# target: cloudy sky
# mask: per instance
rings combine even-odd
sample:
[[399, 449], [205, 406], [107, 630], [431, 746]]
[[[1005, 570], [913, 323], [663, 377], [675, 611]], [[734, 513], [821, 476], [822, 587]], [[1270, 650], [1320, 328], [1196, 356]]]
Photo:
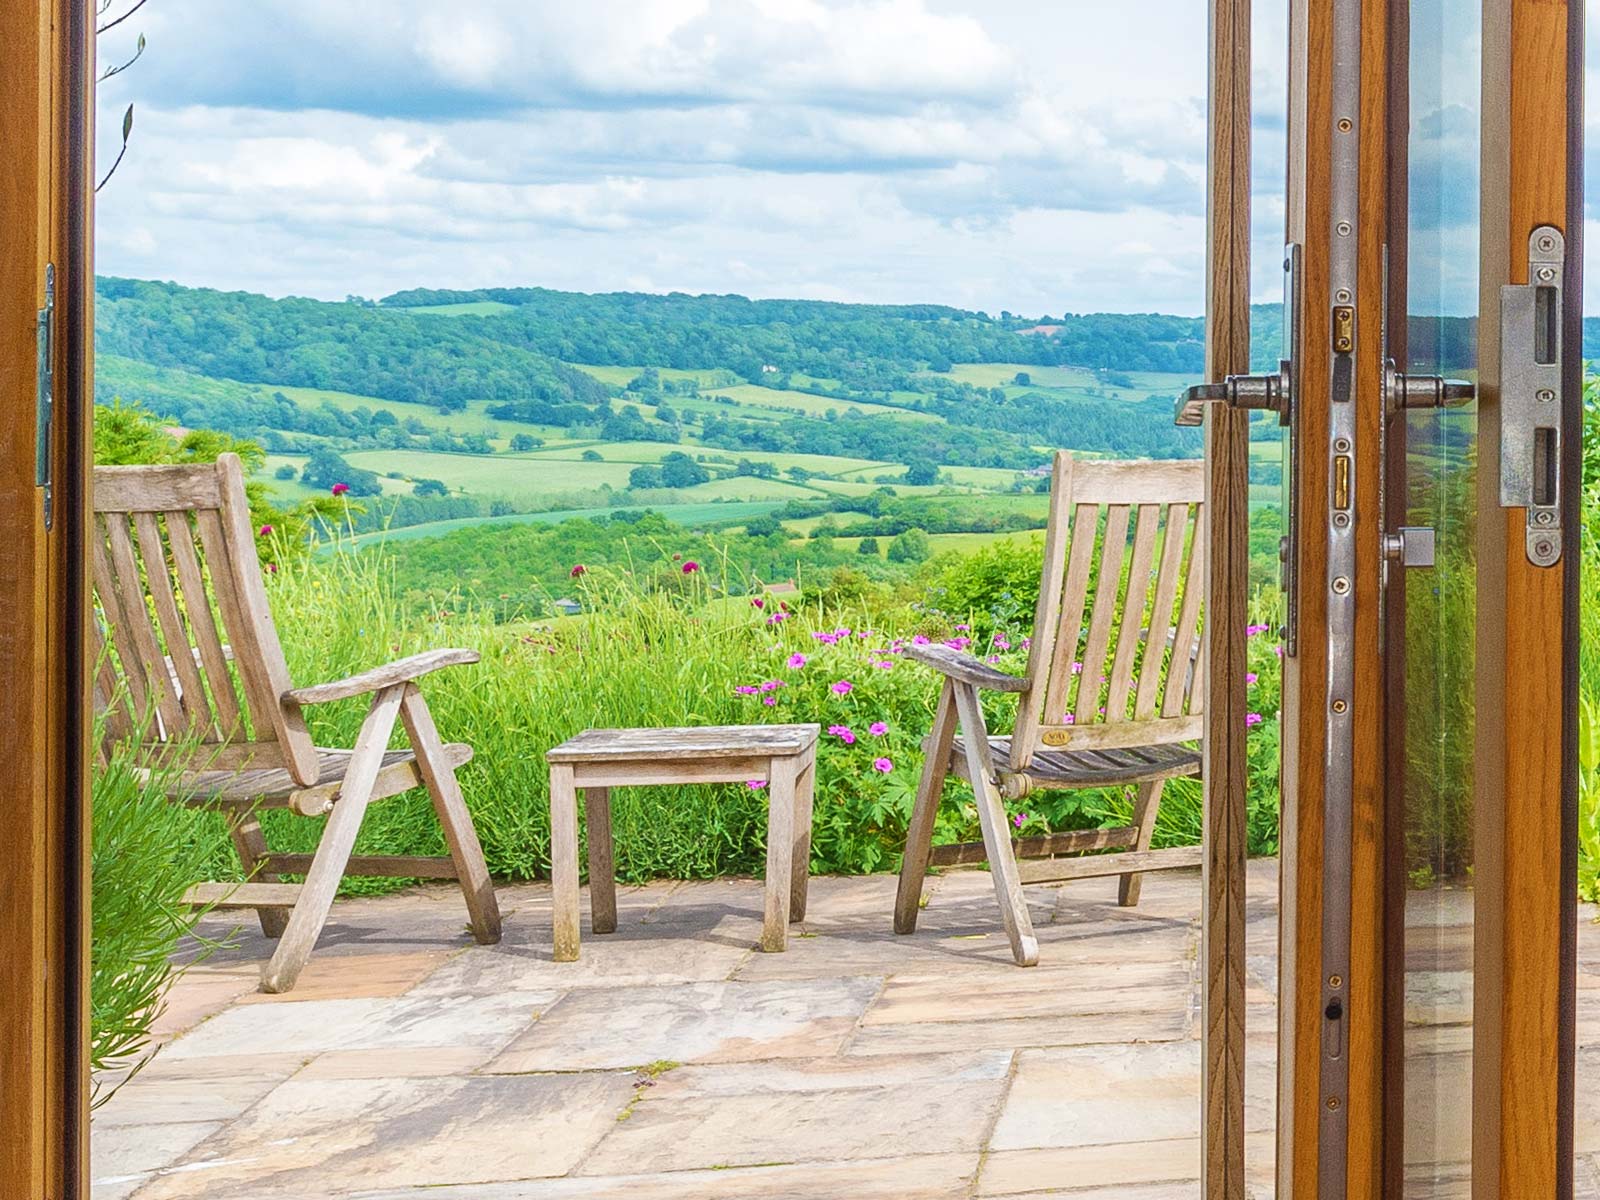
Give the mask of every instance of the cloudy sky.
[[[1205, 5], [1193, 0], [546, 0], [153, 0], [101, 42], [104, 63], [125, 58], [139, 32], [148, 39], [143, 59], [102, 87], [101, 162], [114, 156], [122, 108], [137, 103], [134, 143], [100, 201], [99, 270], [201, 285], [336, 298], [421, 286], [541, 285], [580, 290], [642, 289], [902, 302], [929, 301], [1034, 314], [1098, 310], [1202, 311]], [[1257, 70], [1257, 285], [1263, 298], [1274, 295], [1282, 225], [1283, 94], [1281, 2], [1259, 4]]]

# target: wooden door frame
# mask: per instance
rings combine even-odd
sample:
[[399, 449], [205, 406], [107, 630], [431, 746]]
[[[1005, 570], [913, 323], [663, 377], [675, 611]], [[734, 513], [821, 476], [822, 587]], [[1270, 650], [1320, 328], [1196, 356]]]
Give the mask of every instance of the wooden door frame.
[[[8, 34], [7, 69], [0, 83], [0, 214], [8, 242], [0, 263], [0, 378], [9, 400], [12, 435], [0, 442], [0, 602], [4, 643], [0, 659], [0, 760], [0, 839], [8, 858], [0, 879], [0, 1015], [0, 1096], [0, 1196], [65, 1200], [88, 1197], [87, 1100], [89, 889], [87, 602], [85, 559], [92, 403], [92, 178], [95, 9], [92, 0], [0, 0], [0, 25]], [[46, 528], [42, 490], [36, 486], [35, 395], [38, 311], [43, 304], [46, 263], [55, 265], [54, 422], [49, 450], [54, 486], [52, 524]]]
[[[1479, 866], [1474, 981], [1474, 1195], [1481, 1200], [1534, 1196], [1572, 1197], [1576, 978], [1577, 662], [1581, 454], [1583, 194], [1583, 0], [1490, 3], [1484, 9], [1479, 418], [1475, 860]], [[1536, 567], [1525, 554], [1527, 510], [1500, 507], [1500, 285], [1529, 283], [1529, 236], [1543, 224], [1562, 229], [1565, 239], [1562, 383], [1562, 553], [1555, 566]]]

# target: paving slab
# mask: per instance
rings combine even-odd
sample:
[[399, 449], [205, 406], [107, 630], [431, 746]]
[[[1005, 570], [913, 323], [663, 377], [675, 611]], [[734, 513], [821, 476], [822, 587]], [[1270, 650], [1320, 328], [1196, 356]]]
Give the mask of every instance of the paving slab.
[[355, 1080], [290, 1080], [230, 1125], [157, 1174], [138, 1194], [140, 1200], [224, 1200], [342, 1194], [350, 1191], [523, 1179], [566, 1174], [612, 1129], [635, 1092], [631, 1075], [597, 1072], [583, 1075]]
[[851, 978], [825, 981], [725, 982], [570, 991], [487, 1067], [492, 1072], [577, 1071], [642, 1065], [665, 1060], [677, 1063], [811, 1057], [837, 1052], [883, 984], [878, 978]]

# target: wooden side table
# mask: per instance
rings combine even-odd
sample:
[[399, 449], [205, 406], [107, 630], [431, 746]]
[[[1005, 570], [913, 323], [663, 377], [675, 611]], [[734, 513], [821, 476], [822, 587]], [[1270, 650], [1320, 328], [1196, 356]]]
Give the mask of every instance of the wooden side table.
[[584, 791], [588, 836], [592, 933], [614, 933], [617, 921], [609, 795], [611, 787], [764, 781], [768, 784], [769, 806], [764, 917], [760, 948], [773, 953], [786, 949], [788, 923], [802, 919], [806, 908], [818, 724], [589, 730], [546, 752], [550, 778], [555, 962], [576, 961], [580, 946], [577, 791]]

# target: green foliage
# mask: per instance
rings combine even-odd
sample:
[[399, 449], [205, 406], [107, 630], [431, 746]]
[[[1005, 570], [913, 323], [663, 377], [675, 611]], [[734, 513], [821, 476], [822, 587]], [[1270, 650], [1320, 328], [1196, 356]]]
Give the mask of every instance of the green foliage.
[[937, 483], [938, 479], [938, 469], [936, 464], [926, 461], [921, 461], [912, 464], [907, 467], [904, 478], [907, 485], [920, 486], [925, 486]]
[[919, 563], [927, 560], [931, 554], [931, 545], [927, 532], [919, 528], [910, 528], [895, 536], [888, 546], [886, 557], [890, 562], [901, 563]]
[[375, 472], [355, 467], [337, 453], [327, 448], [319, 448], [310, 455], [301, 475], [302, 482], [311, 487], [331, 492], [336, 487], [343, 485], [351, 495], [361, 497], [382, 495], [382, 486]]
[[435, 479], [420, 479], [413, 485], [413, 495], [420, 497], [443, 497], [448, 496], [449, 490], [443, 482]]
[[875, 557], [880, 554], [880, 548], [877, 538], [868, 536], [861, 539], [857, 546], [857, 551], [859, 555]]
[[[170, 770], [140, 771], [129, 750], [120, 750], [97, 768], [92, 783], [92, 941], [90, 991], [90, 1057], [93, 1071], [136, 1070], [150, 1054], [149, 1030], [178, 971], [171, 957], [180, 940], [191, 931], [199, 914], [179, 904], [185, 890], [207, 874], [227, 843], [219, 819], [169, 802], [164, 793], [171, 780]], [[109, 1098], [109, 1091], [96, 1095], [97, 1104]]]

